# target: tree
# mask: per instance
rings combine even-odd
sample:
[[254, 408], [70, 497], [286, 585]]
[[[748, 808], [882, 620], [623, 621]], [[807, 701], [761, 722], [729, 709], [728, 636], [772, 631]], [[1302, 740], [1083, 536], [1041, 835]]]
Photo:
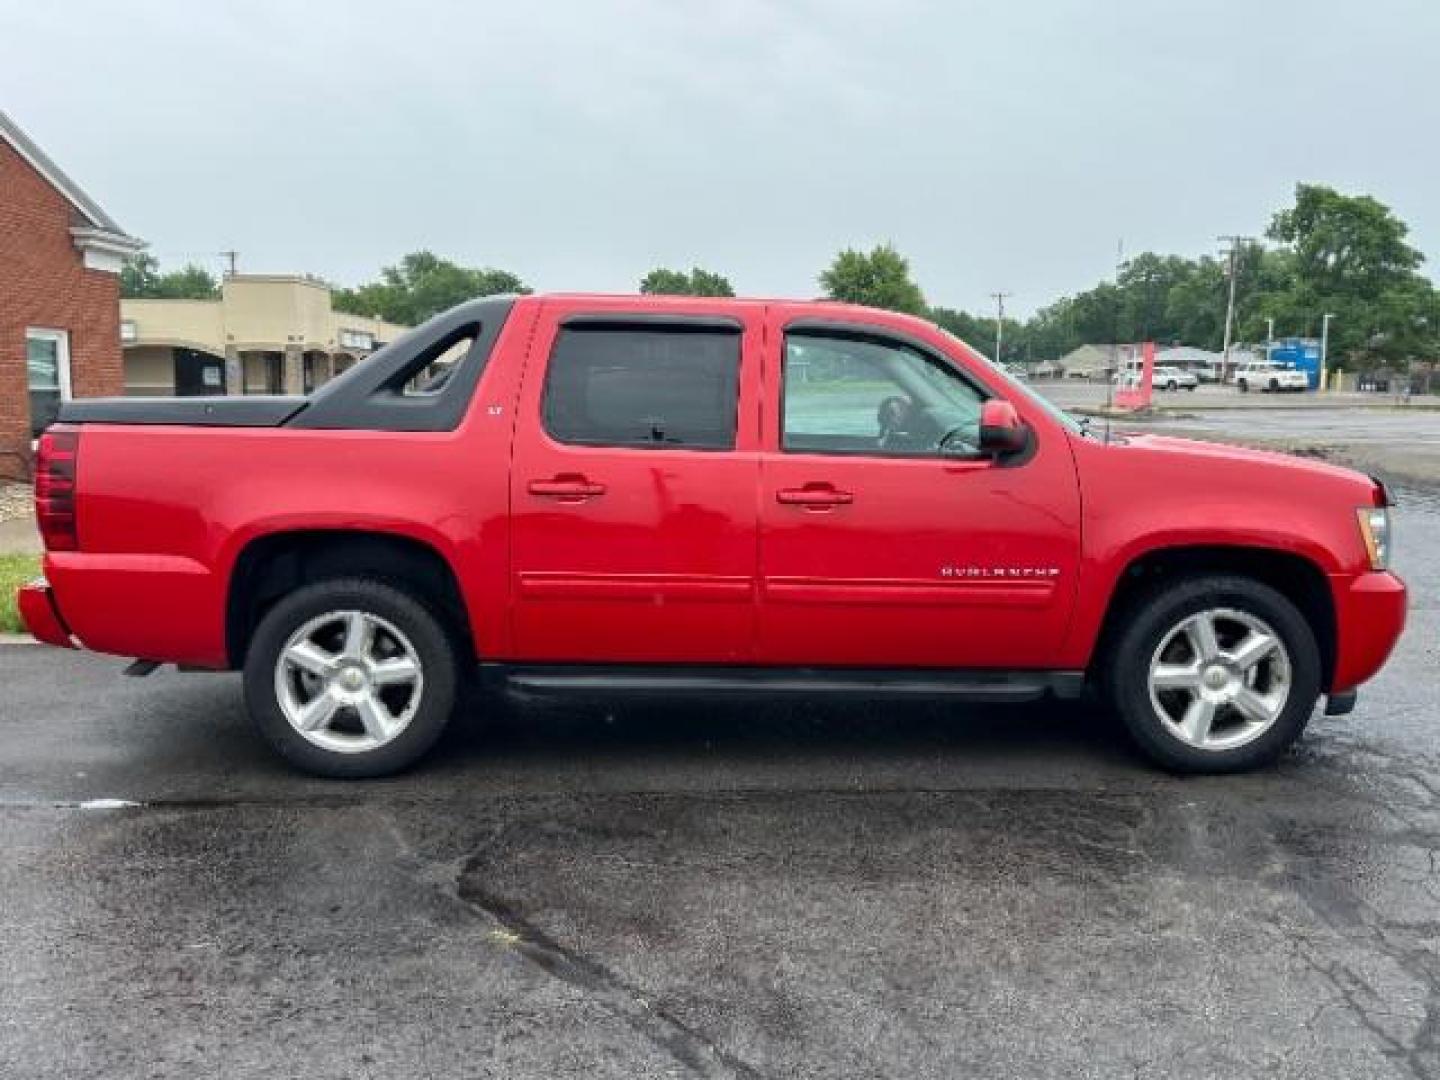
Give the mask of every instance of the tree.
[[[1224, 265], [1213, 257], [1204, 256], [1190, 264], [1190, 272], [1172, 285], [1166, 298], [1165, 339], [1215, 352], [1223, 347], [1225, 312], [1228, 301], [1228, 285]], [[1237, 289], [1237, 305], [1240, 315], [1237, 325], [1242, 340], [1246, 333], [1245, 311], [1249, 290]], [[1243, 254], [1238, 261], [1240, 268], [1239, 282], [1248, 284], [1252, 279], [1246, 271], [1246, 261]]]
[[125, 259], [120, 275], [121, 297], [126, 298], [190, 299], [215, 299], [219, 297], [219, 288], [214, 276], [198, 264], [188, 263], [179, 270], [161, 274], [156, 257], [142, 253]]
[[1409, 228], [1385, 206], [1370, 196], [1345, 196], [1326, 186], [1297, 184], [1295, 207], [1277, 212], [1266, 235], [1289, 246], [1294, 253], [1296, 277], [1318, 292], [1378, 295], [1384, 288], [1406, 283], [1423, 261], [1421, 253], [1404, 241]]
[[214, 276], [202, 267], [193, 263], [188, 263], [179, 270], [162, 274], [159, 281], [159, 294], [162, 298], [181, 299], [217, 299], [220, 294], [219, 286]]
[[124, 298], [137, 298], [154, 296], [158, 280], [158, 259], [148, 254], [140, 253], [124, 259], [120, 275], [120, 295]]
[[[994, 348], [996, 320], [992, 317], [976, 316], [964, 311], [939, 306], [929, 308], [926, 314], [929, 319], [974, 349], [989, 357]], [[1003, 326], [1002, 345], [1004, 362], [1014, 363], [1029, 359], [1032, 351], [1028, 324], [1006, 317]]]
[[660, 267], [649, 272], [641, 281], [639, 287], [640, 293], [650, 295], [680, 295], [714, 297], [733, 297], [735, 293], [729, 281], [723, 275], [695, 267], [688, 273]]
[[379, 281], [334, 291], [333, 303], [338, 310], [375, 317], [404, 325], [416, 325], [436, 314], [469, 299], [507, 293], [525, 294], [531, 291], [516, 274], [497, 269], [464, 267], [424, 250], [405, 255], [398, 265], [383, 267]]
[[830, 299], [919, 315], [926, 314], [927, 306], [922, 291], [911, 279], [908, 261], [889, 244], [882, 244], [867, 253], [847, 248], [839, 253], [829, 268], [820, 275], [819, 282]]
[[1199, 268], [1194, 261], [1178, 256], [1143, 252], [1125, 263], [1117, 274], [1118, 306], [1115, 333], [1117, 341], [1173, 341], [1179, 338], [1179, 317], [1183, 311], [1174, 302], [1177, 290], [1183, 292], [1196, 276]]
[[[983, 350], [987, 341], [994, 341], [994, 321], [981, 318], [964, 311], [940, 306], [929, 308], [927, 316], [931, 321], [974, 348]], [[1007, 319], [1007, 333], [1009, 328]]]
[[1421, 253], [1406, 242], [1408, 227], [1383, 204], [1369, 196], [1348, 196], [1321, 185], [1299, 184], [1296, 189], [1295, 205], [1276, 214], [1266, 235], [1284, 245], [1292, 271], [1287, 282], [1265, 300], [1265, 309], [1284, 324], [1318, 334], [1323, 313], [1335, 315], [1330, 342], [1332, 355], [1371, 358], [1400, 365], [1414, 358], [1435, 356], [1440, 349], [1440, 326], [1435, 319], [1437, 303], [1434, 287], [1417, 272], [1423, 261]]
[[[1405, 365], [1414, 360], [1440, 359], [1440, 293], [1419, 271], [1423, 256], [1407, 242], [1408, 228], [1383, 204], [1368, 196], [1346, 196], [1322, 185], [1298, 185], [1294, 206], [1276, 213], [1266, 236], [1272, 244], [1243, 243], [1236, 255], [1236, 341], [1265, 341], [1272, 318], [1277, 336], [1319, 337], [1324, 313], [1334, 314], [1329, 346], [1332, 367], [1349, 357], [1355, 364]], [[1191, 345], [1217, 352], [1222, 347], [1228, 292], [1227, 263], [1207, 254], [1194, 258], [1143, 251], [1120, 267], [1115, 279], [1049, 303], [1024, 322], [1005, 321], [1005, 360], [1053, 360], [1081, 345], [1146, 340]], [[925, 310], [921, 290], [909, 280], [907, 263], [888, 244], [869, 253], [844, 251], [820, 280], [830, 297], [928, 315], [934, 322], [986, 353], [995, 339], [995, 319], [944, 307]]]

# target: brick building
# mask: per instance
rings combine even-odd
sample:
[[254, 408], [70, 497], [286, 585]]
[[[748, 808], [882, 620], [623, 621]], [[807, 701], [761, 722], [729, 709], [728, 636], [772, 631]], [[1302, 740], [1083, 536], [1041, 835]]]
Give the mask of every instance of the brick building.
[[119, 321], [119, 273], [124, 258], [142, 249], [144, 243], [128, 235], [27, 137], [7, 115], [0, 111], [0, 478], [23, 479], [29, 475], [32, 440], [52, 417], [60, 401], [69, 397], [117, 395], [125, 391]]

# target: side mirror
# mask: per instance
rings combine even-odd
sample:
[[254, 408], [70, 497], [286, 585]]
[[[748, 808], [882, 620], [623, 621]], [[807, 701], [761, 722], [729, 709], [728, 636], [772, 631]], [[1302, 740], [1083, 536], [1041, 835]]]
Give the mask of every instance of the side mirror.
[[1030, 446], [1031, 432], [1019, 416], [1014, 406], [1008, 400], [992, 399], [983, 403], [980, 417], [979, 438], [979, 448], [982, 453], [996, 457], [1015, 455], [1024, 451]]

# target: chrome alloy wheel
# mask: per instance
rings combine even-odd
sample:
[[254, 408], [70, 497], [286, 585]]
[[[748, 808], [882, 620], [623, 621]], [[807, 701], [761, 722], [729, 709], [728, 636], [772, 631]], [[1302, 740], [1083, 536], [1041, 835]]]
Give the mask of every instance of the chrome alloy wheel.
[[295, 731], [308, 741], [327, 750], [345, 753], [368, 752], [390, 743], [407, 728], [420, 706], [424, 688], [423, 668], [413, 644], [392, 623], [366, 611], [333, 611], [309, 620], [292, 634], [279, 654], [275, 670], [275, 690], [282, 712]]
[[1148, 680], [1149, 698], [1156, 714], [1171, 734], [1186, 744], [1205, 750], [1228, 750], [1247, 744], [1271, 728], [1281, 716], [1289, 698], [1292, 681], [1291, 661], [1282, 639], [1269, 624], [1251, 614], [1228, 608], [1214, 608], [1185, 617], [1162, 638], [1150, 661]]

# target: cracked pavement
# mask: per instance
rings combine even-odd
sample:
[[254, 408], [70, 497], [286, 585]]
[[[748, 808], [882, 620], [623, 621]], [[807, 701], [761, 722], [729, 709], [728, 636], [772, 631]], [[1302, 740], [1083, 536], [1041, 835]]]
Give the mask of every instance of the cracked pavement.
[[538, 1077], [1131, 1076], [1440, 1077], [1440, 688], [1440, 493], [1400, 489], [1398, 567], [1413, 588], [1412, 622], [1396, 656], [1350, 718], [1316, 718], [1304, 743], [1275, 769], [1242, 777], [1178, 779], [1148, 769], [1104, 719], [1055, 706], [1002, 710], [909, 706], [528, 705], [460, 724], [420, 770], [382, 783], [331, 783], [287, 773], [247, 730], [236, 679], [162, 672], [144, 681], [120, 679], [122, 661], [18, 646], [0, 649], [0, 1077]]

